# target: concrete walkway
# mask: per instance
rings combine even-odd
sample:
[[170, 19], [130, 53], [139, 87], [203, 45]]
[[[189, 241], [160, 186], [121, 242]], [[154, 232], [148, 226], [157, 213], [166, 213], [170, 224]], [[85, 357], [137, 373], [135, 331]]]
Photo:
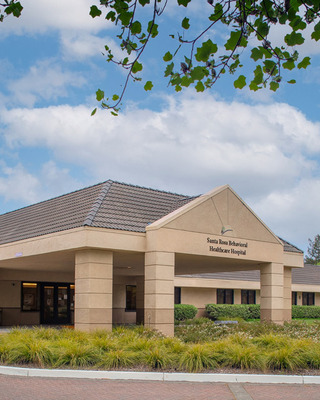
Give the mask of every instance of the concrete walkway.
[[53, 370], [26, 368], [20, 368], [0, 366], [0, 400], [154, 400], [270, 400], [320, 400], [320, 377], [304, 376], [233, 374], [196, 374], [139, 372], [68, 370]]

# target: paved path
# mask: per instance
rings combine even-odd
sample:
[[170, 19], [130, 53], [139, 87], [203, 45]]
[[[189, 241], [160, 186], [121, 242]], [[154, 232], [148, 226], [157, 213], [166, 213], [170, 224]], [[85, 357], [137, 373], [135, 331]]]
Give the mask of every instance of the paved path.
[[320, 385], [288, 384], [265, 384], [233, 383], [209, 383], [175, 382], [132, 381], [94, 379], [47, 378], [0, 375], [0, 400], [155, 400], [271, 400], [320, 400]]

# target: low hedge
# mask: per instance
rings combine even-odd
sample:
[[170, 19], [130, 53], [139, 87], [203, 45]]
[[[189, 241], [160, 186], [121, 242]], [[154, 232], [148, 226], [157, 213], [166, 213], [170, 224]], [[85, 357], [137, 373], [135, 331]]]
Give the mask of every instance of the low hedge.
[[[260, 319], [260, 304], [253, 304], [247, 305], [241, 304], [206, 304], [206, 311], [209, 318], [213, 320], [217, 320], [223, 318], [241, 318], [245, 320], [252, 319]], [[292, 318], [307, 318], [311, 319], [320, 318], [320, 306], [304, 306], [292, 305]]]
[[292, 318], [309, 318], [311, 319], [320, 318], [320, 306], [307, 306], [293, 305], [292, 308]]
[[210, 319], [214, 320], [218, 320], [222, 318], [241, 318], [245, 320], [251, 319], [255, 319], [260, 318], [260, 305], [232, 304], [206, 304], [206, 312]]
[[193, 306], [195, 305], [183, 304], [177, 304], [175, 305], [174, 306], [174, 319], [178, 321], [183, 321], [189, 319], [193, 319], [196, 315], [198, 311], [197, 307]]

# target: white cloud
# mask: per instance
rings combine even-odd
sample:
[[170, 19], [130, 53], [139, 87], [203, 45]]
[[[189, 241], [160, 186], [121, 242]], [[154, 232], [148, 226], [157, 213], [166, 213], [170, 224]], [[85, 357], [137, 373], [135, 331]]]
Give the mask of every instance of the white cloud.
[[[320, 124], [310, 122], [300, 111], [286, 104], [276, 104], [251, 106], [237, 102], [227, 103], [216, 100], [208, 95], [190, 97], [185, 93], [184, 97], [168, 98], [168, 105], [160, 112], [131, 108], [116, 118], [102, 112], [90, 118], [90, 108], [83, 106], [76, 107], [62, 106], [31, 110], [17, 109], [1, 113], [0, 118], [6, 125], [5, 137], [8, 144], [17, 151], [21, 148], [43, 146], [54, 152], [56, 162], [66, 162], [84, 169], [91, 177], [92, 183], [112, 179], [190, 194], [203, 193], [218, 185], [228, 183], [248, 202], [262, 219], [278, 234], [287, 233], [297, 220], [298, 207], [304, 207], [303, 197], [308, 189], [320, 187], [317, 175], [320, 166], [315, 154], [320, 150]], [[320, 216], [312, 213], [320, 200], [318, 195], [308, 199], [309, 204], [304, 213], [304, 228], [286, 237], [299, 245], [309, 226], [320, 225]]]
[[1, 34], [3, 38], [8, 34], [19, 34], [17, 35], [27, 34], [44, 33], [50, 30], [71, 31], [79, 30], [89, 32], [96, 33], [109, 27], [109, 23], [103, 18], [92, 18], [89, 14], [91, 4], [99, 4], [99, 2], [92, 0], [57, 0], [53, 2], [46, 0], [29, 0], [21, 2], [24, 7], [20, 18], [7, 18], [1, 27]]
[[65, 71], [53, 60], [43, 60], [38, 62], [30, 68], [26, 75], [19, 79], [8, 83], [8, 89], [12, 94], [11, 98], [15, 103], [30, 107], [34, 106], [39, 100], [55, 100], [60, 97], [66, 97], [68, 94], [68, 86], [81, 87], [86, 81], [80, 74], [74, 71]]
[[28, 203], [34, 202], [38, 199], [39, 193], [39, 183], [38, 179], [27, 171], [25, 169], [21, 164], [17, 164], [16, 166], [12, 167], [7, 166], [4, 162], [0, 162], [0, 194], [6, 201], [15, 200], [19, 199], [20, 201]]
[[0, 162], [0, 195], [3, 199], [5, 203], [14, 203], [18, 202], [25, 205], [30, 204], [53, 197], [77, 188], [81, 185], [78, 181], [70, 176], [70, 171], [66, 168], [59, 168], [54, 161], [50, 160], [42, 165], [38, 165], [38, 170], [36, 174], [29, 171], [20, 163], [10, 166], [3, 161]]

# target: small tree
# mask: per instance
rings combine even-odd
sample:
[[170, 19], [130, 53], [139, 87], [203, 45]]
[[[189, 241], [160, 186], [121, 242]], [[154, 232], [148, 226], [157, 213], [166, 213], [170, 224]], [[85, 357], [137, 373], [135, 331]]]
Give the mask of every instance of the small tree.
[[309, 245], [308, 249], [307, 250], [307, 254], [305, 257], [305, 263], [316, 265], [320, 265], [320, 236], [319, 234], [315, 236], [314, 240], [308, 239]]

